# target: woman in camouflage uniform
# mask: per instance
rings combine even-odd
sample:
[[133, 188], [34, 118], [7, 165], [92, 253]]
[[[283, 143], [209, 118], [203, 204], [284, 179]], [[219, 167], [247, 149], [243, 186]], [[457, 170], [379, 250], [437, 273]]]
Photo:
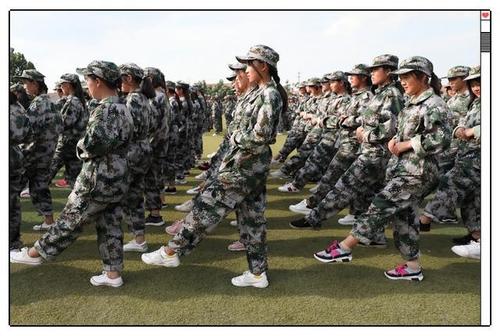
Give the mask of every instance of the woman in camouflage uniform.
[[393, 230], [395, 243], [405, 263], [385, 272], [385, 276], [392, 280], [423, 280], [423, 275], [419, 260], [419, 223], [416, 213], [419, 204], [429, 187], [438, 178], [438, 164], [435, 157], [449, 146], [451, 132], [448, 119], [449, 108], [440, 96], [439, 80], [433, 72], [433, 65], [427, 58], [416, 56], [403, 61], [394, 73], [399, 75], [405, 92], [410, 98], [405, 107], [399, 114], [397, 134], [389, 141], [388, 147], [392, 154], [386, 173], [386, 183], [382, 190], [374, 197], [367, 211], [356, 219], [350, 235], [341, 242], [334, 241], [324, 250], [314, 254], [315, 259], [324, 262], [347, 262], [352, 260], [351, 250], [362, 240], [373, 240], [392, 219], [394, 226]]
[[133, 234], [134, 238], [123, 246], [125, 252], [133, 251], [138, 252], [143, 252], [147, 251], [147, 244], [145, 240], [145, 213], [144, 206], [145, 174], [149, 170], [151, 163], [151, 145], [150, 141], [152, 133], [153, 110], [148, 100], [155, 97], [156, 93], [152, 85], [150, 78], [146, 76], [143, 69], [133, 63], [127, 63], [119, 66], [121, 78], [121, 88], [123, 93], [126, 94], [126, 105], [134, 121], [134, 135], [129, 147], [128, 159], [129, 163], [129, 189], [127, 196], [124, 200], [125, 221], [128, 223], [129, 229]]
[[266, 220], [264, 216], [266, 183], [271, 157], [271, 150], [269, 145], [275, 142], [279, 113], [286, 109], [287, 100], [286, 93], [281, 86], [276, 67], [279, 56], [273, 49], [262, 45], [258, 45], [251, 48], [246, 57], [236, 58], [242, 63], [247, 63], [247, 73], [250, 83], [258, 86], [248, 95], [248, 104], [242, 115], [239, 125], [230, 138], [230, 147], [222, 162], [217, 179], [204, 190], [195, 200], [194, 208], [186, 217], [181, 231], [171, 239], [168, 245], [154, 252], [142, 255], [142, 259], [145, 263], [170, 267], [176, 267], [180, 264], [178, 256], [190, 253], [204, 237], [207, 229], [216, 225], [230, 212], [237, 209], [239, 213], [240, 235], [245, 244], [249, 269], [241, 275], [232, 279], [233, 286], [251, 286], [263, 288], [269, 284], [266, 275], [267, 265]]
[[75, 74], [67, 73], [62, 75], [59, 82], [64, 95], [65, 99], [60, 111], [64, 127], [59, 139], [51, 165], [51, 182], [62, 166], [65, 166], [64, 179], [69, 185], [72, 188], [77, 177], [81, 169], [82, 163], [76, 156], [76, 145], [79, 139], [83, 136], [89, 117], [84, 96], [79, 77]]
[[11, 255], [10, 262], [37, 265], [46, 260], [53, 259], [73, 243], [82, 231], [82, 225], [93, 221], [96, 225], [98, 249], [103, 262], [104, 273], [89, 279], [93, 286], [105, 286], [119, 287], [124, 283], [120, 275], [123, 268], [123, 232], [121, 228], [122, 212], [121, 203], [128, 190], [128, 165], [127, 156], [129, 144], [133, 136], [134, 126], [132, 117], [126, 106], [117, 95], [120, 78], [119, 68], [113, 63], [104, 61], [93, 61], [85, 68], [76, 70], [84, 75], [91, 95], [100, 101], [98, 106], [92, 111], [84, 136], [77, 143], [77, 155], [83, 162], [82, 168], [67, 203], [55, 224], [30, 248], [25, 247], [19, 252]]
[[468, 231], [467, 235], [453, 240], [456, 245], [451, 250], [460, 256], [480, 259], [480, 241], [481, 231], [480, 227], [481, 203], [481, 169], [480, 165], [481, 157], [480, 132], [480, 96], [481, 92], [480, 79], [480, 67], [471, 69], [469, 76], [465, 78], [472, 100], [468, 105], [469, 110], [465, 116], [461, 118], [453, 132], [454, 139], [459, 140], [457, 157], [453, 168], [445, 175], [441, 177], [438, 189], [432, 201], [428, 203], [419, 221], [429, 223], [434, 219], [454, 217], [457, 206], [460, 207], [462, 220]]

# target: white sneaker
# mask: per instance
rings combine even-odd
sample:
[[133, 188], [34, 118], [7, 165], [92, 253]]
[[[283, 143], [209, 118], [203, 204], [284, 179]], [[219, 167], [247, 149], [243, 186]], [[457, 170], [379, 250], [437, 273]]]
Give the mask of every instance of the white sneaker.
[[258, 276], [257, 276], [253, 274], [249, 271], [245, 271], [243, 274], [237, 277], [232, 278], [231, 282], [235, 286], [240, 287], [244, 287], [251, 286], [259, 288], [265, 288], [267, 287], [269, 283], [268, 282], [267, 277], [265, 272]]
[[10, 257], [11, 257], [15, 254], [21, 251], [19, 250], [21, 249], [12, 249], [8, 251], [10, 252], [9, 253]]
[[188, 200], [182, 204], [175, 206], [175, 210], [182, 212], [189, 212], [193, 209], [194, 205], [194, 203], [192, 200]]
[[175, 184], [178, 185], [183, 185], [187, 183], [186, 179], [185, 178], [181, 179], [177, 179], [176, 177], [175, 182]]
[[316, 186], [309, 189], [309, 192], [314, 193], [316, 193], [318, 189], [319, 185], [316, 185]]
[[44, 222], [42, 224], [38, 225], [34, 225], [33, 228], [34, 231], [46, 231], [50, 229], [50, 228], [54, 226], [54, 224], [48, 224]]
[[230, 221], [229, 225], [235, 227], [239, 226], [238, 225], [238, 224], [237, 220], [234, 220]]
[[21, 191], [20, 196], [22, 198], [29, 198], [30, 196], [29, 188], [25, 188], [25, 189]]
[[147, 264], [168, 267], [176, 267], [180, 265], [180, 261], [176, 253], [174, 255], [170, 256], [166, 254], [163, 246], [157, 250], [153, 252], [149, 253], [145, 253], [141, 255], [142, 261]]
[[451, 250], [456, 254], [462, 257], [477, 259], [480, 259], [480, 241], [478, 240], [477, 242], [473, 240], [471, 240], [469, 244], [465, 245], [457, 245], [452, 247]]
[[196, 179], [194, 180], [203, 181], [207, 179], [207, 171], [204, 171], [198, 175], [194, 177]]
[[296, 204], [290, 205], [289, 208], [290, 211], [301, 214], [308, 215], [312, 210], [311, 208], [307, 207], [307, 200], [305, 199], [300, 202]]
[[108, 277], [106, 272], [104, 270], [101, 275], [94, 276], [90, 278], [90, 283], [94, 286], [102, 286], [119, 287], [123, 285], [123, 281], [121, 276], [117, 278], [113, 279], [112, 279]]
[[300, 192], [300, 189], [296, 188], [292, 182], [291, 182], [279, 187], [278, 186], [278, 191], [288, 193], [296, 193]]
[[[218, 152], [213, 152], [207, 155], [208, 160], [209, 159], [210, 159], [216, 155], [217, 153]], [[216, 135], [215, 133], [214, 136]]]
[[228, 246], [228, 250], [231, 251], [235, 252], [240, 251], [246, 251], [246, 248], [243, 243], [242, 243], [238, 240], [236, 241], [235, 241], [229, 245]]
[[166, 227], [165, 230], [166, 233], [173, 236], [177, 234], [182, 228], [184, 221], [181, 219], [174, 222], [174, 223], [169, 226]]
[[338, 222], [341, 225], [353, 225], [353, 224], [355, 221], [356, 217], [353, 215], [349, 214], [345, 216], [344, 217], [339, 219]]
[[123, 245], [123, 251], [126, 252], [145, 252], [148, 250], [148, 246], [145, 240], [142, 244], [139, 244], [137, 243], [135, 239], [130, 240], [127, 244]]
[[192, 188], [186, 191], [186, 193], [190, 195], [194, 195], [198, 194], [201, 188], [202, 187], [198, 186], [193, 188]]
[[43, 260], [41, 257], [30, 257], [28, 254], [29, 247], [23, 247], [19, 252], [15, 252], [11, 251], [10, 256], [10, 262], [13, 263], [17, 263], [31, 265], [38, 265], [42, 264]]
[[273, 178], [288, 179], [289, 177], [289, 176], [285, 174], [280, 170], [276, 170], [276, 171], [270, 173], [269, 176]]

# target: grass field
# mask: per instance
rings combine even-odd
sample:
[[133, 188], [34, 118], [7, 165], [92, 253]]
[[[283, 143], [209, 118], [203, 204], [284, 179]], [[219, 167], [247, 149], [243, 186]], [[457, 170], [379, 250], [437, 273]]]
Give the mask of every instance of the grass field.
[[[269, 255], [269, 287], [265, 289], [232, 287], [230, 278], [248, 269], [244, 252], [228, 252], [227, 245], [238, 238], [237, 231], [227, 223], [236, 217], [232, 214], [190, 255], [182, 259], [179, 268], [170, 269], [143, 264], [138, 253], [125, 253], [124, 287], [118, 288], [93, 287], [89, 282], [90, 276], [100, 273], [101, 263], [97, 252], [94, 226], [87, 226], [79, 239], [53, 262], [36, 267], [14, 264], [10, 265], [10, 325], [105, 325], [109, 324], [186, 325], [371, 325], [480, 325], [480, 265], [478, 261], [458, 257], [450, 251], [452, 237], [464, 235], [462, 225], [434, 226], [432, 231], [422, 235], [421, 244], [425, 280], [420, 283], [387, 280], [382, 272], [400, 262], [399, 254], [393, 246], [392, 233], [388, 228], [389, 245], [387, 249], [355, 249], [353, 262], [346, 264], [322, 264], [311, 257], [313, 253], [325, 247], [332, 237], [343, 238], [349, 231], [349, 227], [338, 225], [335, 217], [328, 221], [320, 231], [300, 231], [289, 228], [288, 221], [296, 216], [288, 210], [288, 205], [300, 201], [307, 193], [285, 194], [276, 191], [282, 181], [269, 179], [267, 208]], [[22, 240], [30, 246], [40, 235], [31, 229], [33, 225], [41, 223], [42, 218], [36, 214], [29, 200], [23, 199], [22, 204], [23, 213]], [[173, 206], [190, 198], [184, 191], [195, 185], [194, 176], [199, 172], [193, 169], [187, 185], [180, 186], [178, 194], [167, 198], [168, 208], [161, 212], [169, 223], [182, 217], [182, 213], [173, 210]], [[151, 250], [156, 249], [168, 239], [163, 227], [147, 227], [147, 240]], [[53, 188], [52, 193], [56, 215], [63, 209], [69, 191]], [[214, 151], [221, 139], [207, 134], [204, 139], [205, 154]], [[273, 146], [274, 153], [282, 146], [285, 136], [279, 136], [278, 143]], [[127, 233], [124, 240], [129, 240], [131, 236]]]

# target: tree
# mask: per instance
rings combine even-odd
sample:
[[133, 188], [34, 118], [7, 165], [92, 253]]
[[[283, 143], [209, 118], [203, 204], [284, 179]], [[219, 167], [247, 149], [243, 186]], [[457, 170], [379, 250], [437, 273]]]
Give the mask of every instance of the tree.
[[211, 96], [216, 96], [220, 98], [222, 98], [226, 96], [227, 95], [231, 95], [233, 94], [232, 89], [229, 85], [225, 84], [224, 84], [223, 80], [220, 80], [217, 84], [209, 86], [207, 86], [207, 88], [205, 92], [209, 94]]
[[14, 80], [12, 77], [17, 76], [22, 74], [23, 70], [30, 69], [36, 69], [33, 63], [27, 60], [23, 54], [19, 52], [15, 52], [14, 48], [10, 48], [9, 76], [9, 80], [10, 84], [13, 84], [20, 81], [18, 80]]

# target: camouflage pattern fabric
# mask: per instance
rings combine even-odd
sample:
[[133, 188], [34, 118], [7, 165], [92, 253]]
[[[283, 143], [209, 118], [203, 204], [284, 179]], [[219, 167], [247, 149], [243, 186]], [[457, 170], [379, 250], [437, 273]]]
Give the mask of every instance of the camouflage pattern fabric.
[[29, 184], [30, 193], [32, 202], [36, 209], [43, 215], [52, 215], [52, 203], [51, 194], [49, 189], [50, 177], [50, 167], [57, 143], [59, 135], [63, 128], [61, 117], [47, 94], [42, 94], [35, 97], [27, 110], [26, 114], [32, 126], [34, 136], [32, 141], [21, 145], [21, 147], [26, 164], [25, 166], [26, 170], [23, 179], [23, 185]]
[[105, 271], [121, 271], [123, 267], [123, 233], [121, 228], [122, 214], [121, 203], [128, 190], [128, 162], [127, 158], [128, 146], [133, 137], [134, 131], [133, 119], [125, 104], [116, 95], [103, 99], [97, 107], [91, 112], [87, 128], [83, 137], [77, 143], [77, 155], [83, 161], [83, 165], [67, 203], [56, 222], [35, 244], [35, 248], [45, 260], [53, 259], [74, 242], [82, 231], [82, 226], [87, 223], [92, 222], [96, 223], [98, 249], [103, 262]]
[[310, 96], [302, 96], [297, 108], [296, 116], [292, 125], [292, 129], [288, 133], [287, 137], [279, 153], [280, 158], [284, 161], [292, 151], [299, 147], [303, 142], [307, 134], [305, 131], [305, 124], [302, 117], [298, 114], [304, 110], [305, 112]]
[[214, 128], [216, 133], [221, 133], [223, 128], [222, 123], [222, 110], [223, 108], [221, 103], [219, 99], [217, 98], [213, 101], [212, 108], [212, 113], [214, 124]]

